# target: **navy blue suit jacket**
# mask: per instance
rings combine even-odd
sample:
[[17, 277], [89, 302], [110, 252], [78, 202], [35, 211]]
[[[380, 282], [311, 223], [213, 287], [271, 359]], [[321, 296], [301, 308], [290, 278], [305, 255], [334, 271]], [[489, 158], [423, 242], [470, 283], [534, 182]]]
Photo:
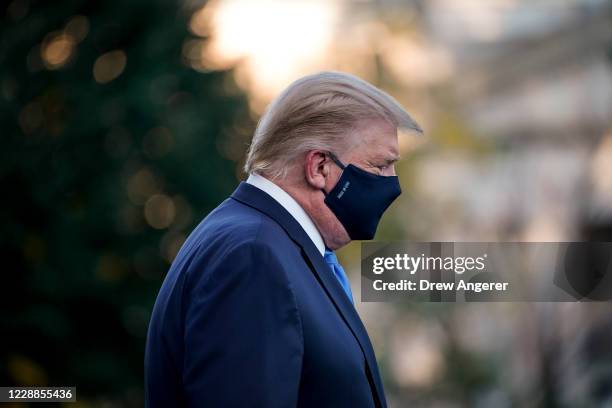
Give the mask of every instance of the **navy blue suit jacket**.
[[385, 397], [372, 347], [365, 329], [355, 309], [314, 244], [296, 220], [277, 202], [261, 190], [243, 181], [232, 195], [209, 214], [190, 235], [176, 257], [163, 283], [154, 307], [148, 333], [145, 355], [145, 398], [147, 407], [386, 407]]

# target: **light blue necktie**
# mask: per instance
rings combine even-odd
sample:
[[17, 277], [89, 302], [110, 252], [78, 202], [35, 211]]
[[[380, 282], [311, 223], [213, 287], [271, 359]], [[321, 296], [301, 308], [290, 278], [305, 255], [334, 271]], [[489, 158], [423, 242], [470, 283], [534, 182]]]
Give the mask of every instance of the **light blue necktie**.
[[351, 290], [350, 283], [346, 274], [344, 270], [341, 265], [340, 265], [334, 252], [326, 248], [324, 255], [325, 262], [329, 265], [333, 272], [336, 278], [339, 282], [352, 303], [354, 303]]

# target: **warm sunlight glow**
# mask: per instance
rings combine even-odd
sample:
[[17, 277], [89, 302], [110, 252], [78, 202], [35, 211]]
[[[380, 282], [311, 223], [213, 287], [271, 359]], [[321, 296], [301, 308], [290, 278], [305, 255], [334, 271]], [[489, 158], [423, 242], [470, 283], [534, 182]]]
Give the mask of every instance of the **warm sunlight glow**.
[[[293, 1], [271, 0], [256, 2], [245, 0], [224, 0], [211, 2], [202, 10], [194, 14], [190, 27], [195, 34], [202, 35], [208, 32], [211, 36], [211, 41], [202, 51], [202, 63], [205, 68], [215, 69], [230, 66], [239, 61], [237, 76], [240, 85], [264, 99], [270, 99], [293, 79], [306, 72], [319, 66], [331, 39], [338, 15], [338, 5], [335, 1], [309, 0], [297, 0]], [[210, 16], [210, 21], [208, 28], [206, 21]]]

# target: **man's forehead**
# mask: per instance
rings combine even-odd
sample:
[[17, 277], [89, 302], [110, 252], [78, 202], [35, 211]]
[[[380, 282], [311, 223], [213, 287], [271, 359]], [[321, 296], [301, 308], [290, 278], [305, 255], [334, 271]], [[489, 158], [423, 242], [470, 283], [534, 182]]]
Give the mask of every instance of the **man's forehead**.
[[385, 141], [385, 142], [373, 140], [373, 141], [364, 142], [357, 148], [353, 150], [352, 156], [356, 158], [367, 159], [365, 160], [391, 163], [400, 159], [399, 150], [397, 142]]
[[387, 156], [391, 158], [399, 156], [399, 149], [397, 129], [395, 126], [385, 121], [376, 119], [364, 119], [357, 125], [352, 133], [353, 145], [349, 150], [353, 150], [353, 153], [361, 155], [368, 155]]
[[400, 159], [400, 155], [398, 151], [397, 147], [390, 147], [392, 148], [384, 149], [384, 148], [379, 151], [374, 153], [381, 158], [381, 159], [389, 161], [396, 161]]
[[382, 134], [378, 137], [374, 137], [369, 140], [367, 144], [367, 151], [374, 155], [380, 156], [386, 159], [399, 159], [399, 145], [397, 135], [397, 133], [394, 134]]

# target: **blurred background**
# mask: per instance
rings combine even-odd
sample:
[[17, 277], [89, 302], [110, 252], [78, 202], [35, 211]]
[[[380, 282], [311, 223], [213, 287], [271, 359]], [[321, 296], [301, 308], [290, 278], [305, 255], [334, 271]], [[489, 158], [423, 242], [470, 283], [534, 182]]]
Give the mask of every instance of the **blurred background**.
[[[79, 402], [70, 407], [137, 407], [143, 404], [143, 349], [150, 311], [168, 266], [191, 229], [246, 177], [240, 170], [254, 126], [267, 103], [294, 79], [314, 71], [334, 69], [354, 73], [396, 96], [426, 131], [424, 139], [400, 133], [403, 159], [398, 168], [404, 193], [382, 221], [377, 240], [448, 241], [612, 241], [612, 3], [604, 0], [261, 0], [173, 1], [161, 0], [109, 2], [15, 0], [3, 3], [0, 30], [0, 177], [1, 183], [0, 249], [4, 263], [0, 293], [0, 386], [75, 385]], [[391, 407], [612, 407], [612, 307], [607, 303], [580, 303], [509, 303], [433, 304], [358, 303], [358, 307], [376, 350]], [[339, 252], [358, 294], [360, 246], [354, 242]]]

